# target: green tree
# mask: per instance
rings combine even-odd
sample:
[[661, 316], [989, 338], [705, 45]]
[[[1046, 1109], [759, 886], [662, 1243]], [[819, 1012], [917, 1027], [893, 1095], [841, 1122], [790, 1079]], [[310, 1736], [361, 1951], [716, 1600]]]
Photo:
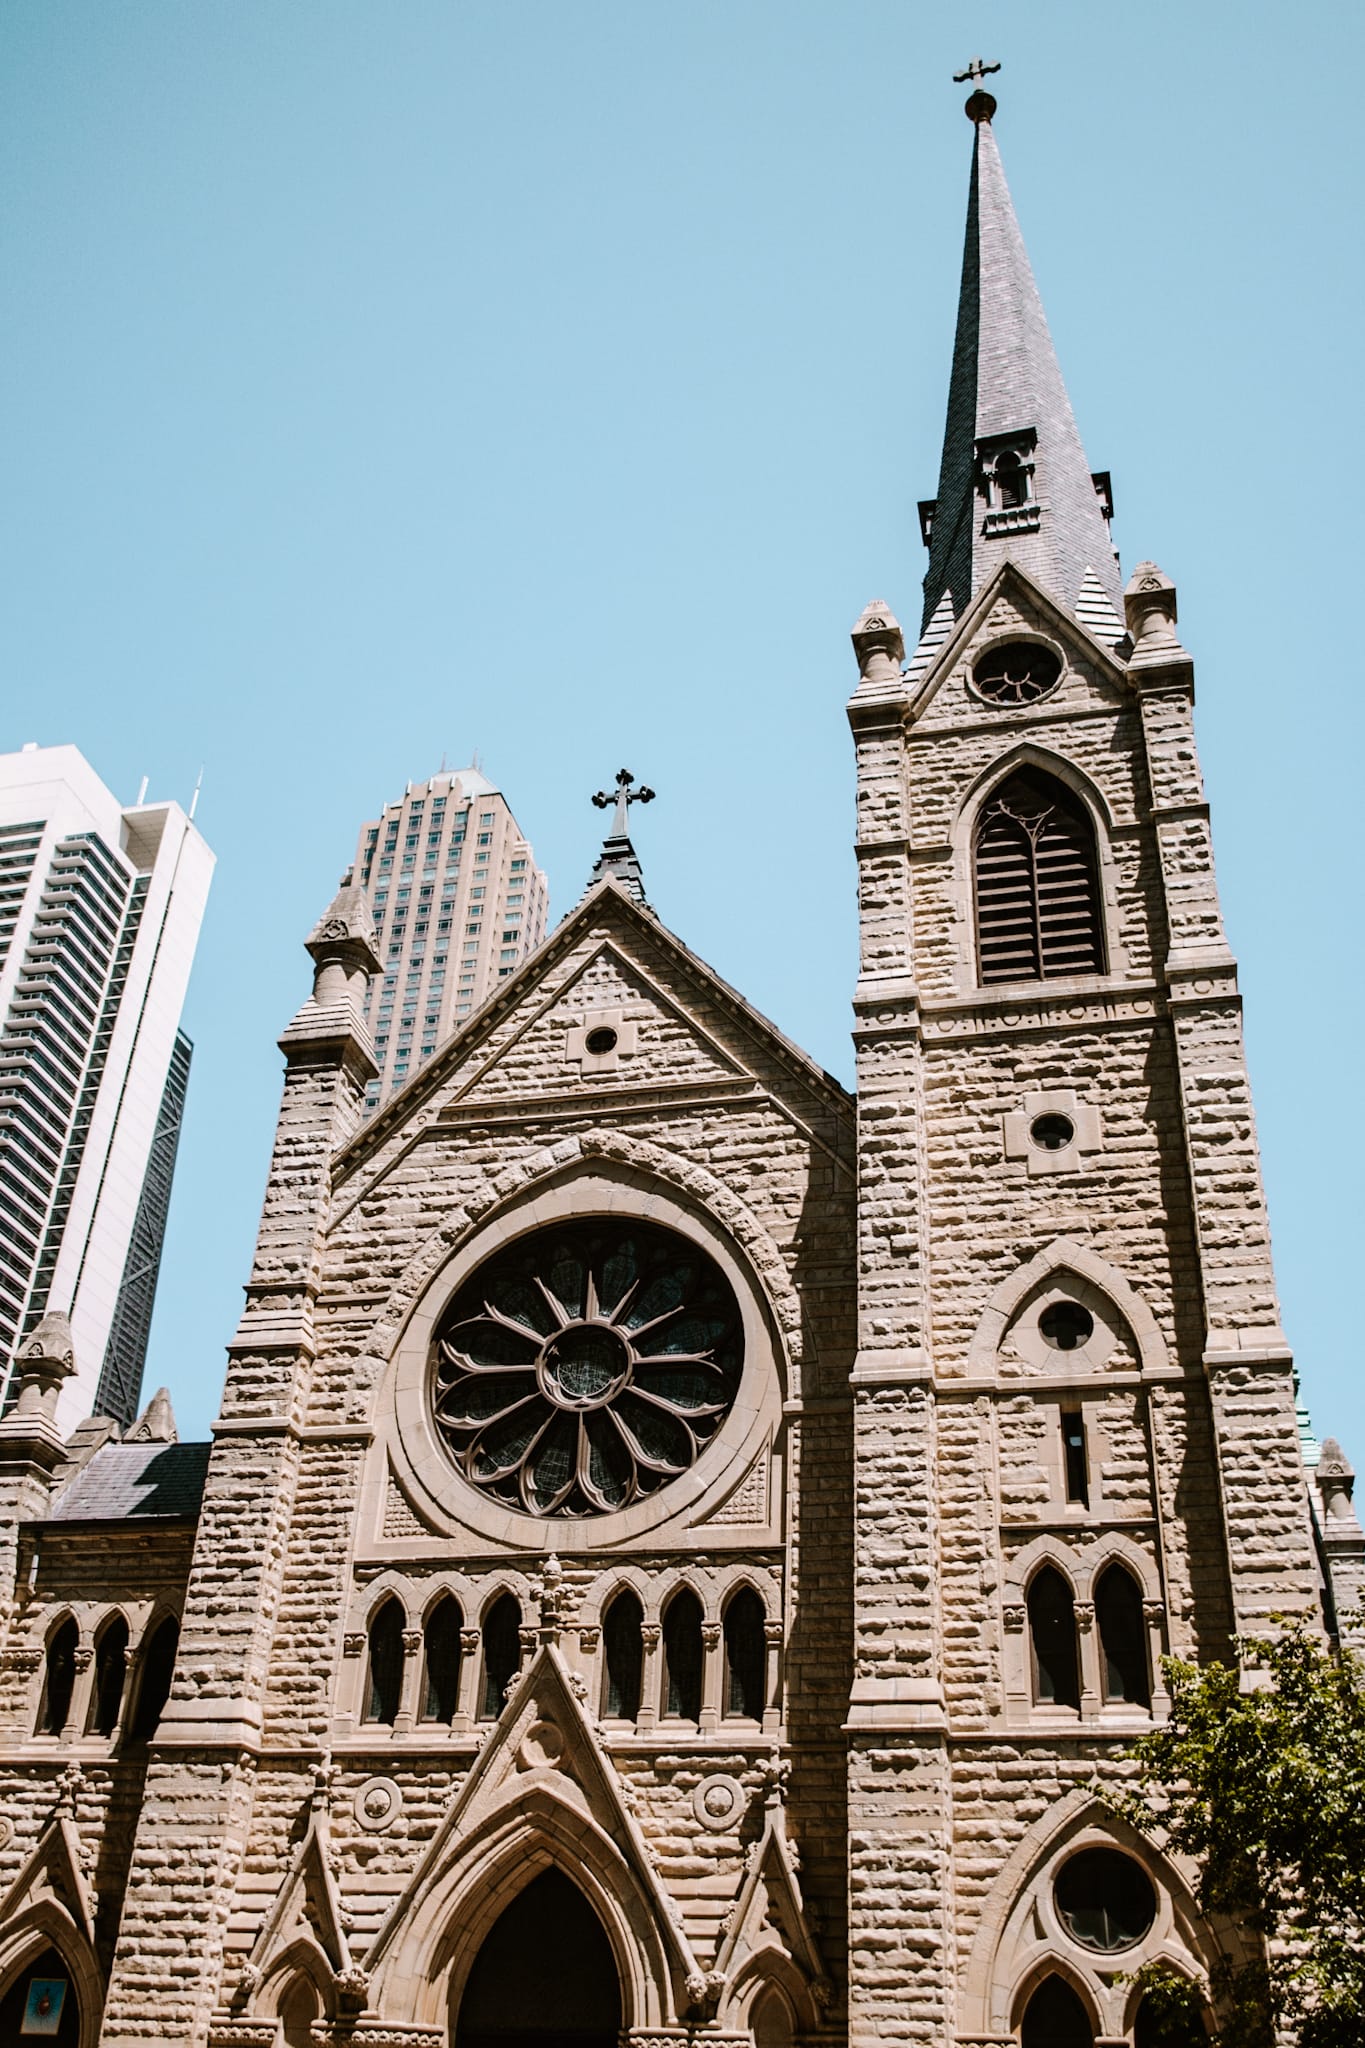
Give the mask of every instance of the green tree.
[[[1220, 2048], [1269, 2048], [1288, 2041], [1298, 2048], [1361, 2048], [1365, 2040], [1365, 1664], [1348, 1652], [1335, 1653], [1302, 1621], [1274, 1639], [1244, 1638], [1236, 1646], [1256, 1688], [1243, 1691], [1237, 1670], [1221, 1663], [1200, 1667], [1175, 1658], [1163, 1661], [1172, 1702], [1170, 1720], [1134, 1745], [1138, 1785], [1121, 1803], [1126, 1816], [1164, 1848], [1196, 1860], [1200, 1908], [1237, 1922], [1252, 1935], [1256, 1961], [1222, 1967], [1214, 1984]], [[1192, 2001], [1191, 1988], [1159, 1966], [1141, 1972], [1155, 2039], [1181, 2037]]]

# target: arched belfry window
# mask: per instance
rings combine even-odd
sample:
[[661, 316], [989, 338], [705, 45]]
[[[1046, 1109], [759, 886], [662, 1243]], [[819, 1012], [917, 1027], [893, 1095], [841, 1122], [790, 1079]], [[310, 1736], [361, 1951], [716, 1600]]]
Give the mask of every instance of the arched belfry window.
[[1094, 827], [1083, 805], [1061, 782], [1032, 769], [1017, 772], [1000, 785], [983, 805], [975, 833], [975, 904], [981, 982], [988, 983], [1075, 976], [1103, 971], [1104, 951]]

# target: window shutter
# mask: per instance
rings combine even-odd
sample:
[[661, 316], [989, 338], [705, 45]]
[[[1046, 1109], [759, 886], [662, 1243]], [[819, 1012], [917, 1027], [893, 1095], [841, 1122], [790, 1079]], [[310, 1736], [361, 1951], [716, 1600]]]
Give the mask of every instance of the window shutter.
[[981, 981], [987, 983], [1082, 975], [1102, 971], [1104, 963], [1094, 836], [1088, 816], [1060, 784], [1038, 774], [1020, 773], [1004, 783], [983, 809], [976, 842], [976, 908]]

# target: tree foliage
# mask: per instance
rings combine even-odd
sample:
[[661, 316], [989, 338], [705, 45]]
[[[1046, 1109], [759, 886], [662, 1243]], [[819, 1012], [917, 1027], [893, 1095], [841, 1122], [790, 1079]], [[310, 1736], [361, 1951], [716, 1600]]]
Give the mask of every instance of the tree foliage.
[[[1244, 1638], [1236, 1646], [1255, 1688], [1245, 1691], [1237, 1669], [1221, 1664], [1200, 1667], [1174, 1658], [1163, 1662], [1172, 1701], [1170, 1720], [1134, 1745], [1139, 1788], [1122, 1802], [1128, 1818], [1170, 1851], [1196, 1860], [1200, 1908], [1239, 1924], [1251, 1937], [1251, 1961], [1225, 1963], [1214, 1984], [1220, 2048], [1360, 2048], [1365, 2041], [1365, 1664], [1348, 1652], [1337, 1654], [1301, 1622], [1274, 1639]], [[1173, 2032], [1191, 1988], [1158, 1967], [1141, 1973], [1154, 2013], [1167, 2010]]]

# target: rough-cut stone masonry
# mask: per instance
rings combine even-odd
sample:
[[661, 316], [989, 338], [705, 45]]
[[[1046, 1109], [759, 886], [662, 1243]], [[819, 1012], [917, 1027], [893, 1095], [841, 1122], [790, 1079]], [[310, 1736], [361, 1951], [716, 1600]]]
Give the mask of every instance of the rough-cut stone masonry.
[[[315, 987], [284, 1035], [285, 1085], [254, 1258], [212, 1447], [158, 1462], [96, 1423], [63, 1445], [51, 1417], [70, 1348], [59, 1316], [33, 1334], [17, 1409], [0, 1422], [0, 1999], [57, 1946], [84, 2048], [470, 2048], [461, 2005], [487, 1937], [530, 1881], [553, 1869], [580, 1888], [615, 1959], [626, 2048], [1006, 2048], [1050, 1974], [1072, 1987], [1097, 2042], [1134, 2040], [1137, 1966], [1162, 1959], [1204, 1985], [1240, 1937], [1198, 1917], [1187, 1882], [1095, 1794], [1126, 1779], [1125, 1746], [1167, 1712], [1161, 1655], [1234, 1656], [1237, 1630], [1322, 1607], [1242, 1044], [1236, 973], [1222, 930], [1173, 586], [1144, 563], [1119, 601], [1098, 488], [1085, 466], [978, 93], [975, 179], [925, 638], [909, 664], [895, 617], [874, 603], [854, 628], [859, 970], [851, 1097], [684, 948], [612, 873], [370, 1122], [363, 993], [378, 965], [364, 892], [346, 885], [309, 938]], [[445, 1430], [434, 1413], [443, 1315], [474, 1277], [562, 1243], [581, 1221], [671, 1233], [670, 1296], [549, 1296], [544, 1261], [483, 1316], [455, 1370], [469, 1411]], [[1054, 1881], [1071, 1854], [1100, 1846], [1138, 1859], [1154, 1885], [1153, 1925], [1120, 1954], [1086, 1949], [1063, 1921]], [[1003, 783], [1025, 770], [1067, 824], [1075, 863], [1049, 872], [1039, 836], [993, 911], [977, 878], [977, 821]], [[1324, 1445], [1322, 1544], [1341, 1601], [1365, 1580], [1365, 1548], [1342, 1452]], [[133, 1712], [168, 1616], [181, 1622], [173, 1688], [150, 1731]], [[559, 1444], [571, 1515], [514, 1492], [519, 1459]], [[130, 1632], [118, 1725], [100, 1730], [100, 1646], [115, 1613]], [[986, 687], [1006, 648], [1031, 702]], [[979, 921], [1014, 918], [1009, 954], [982, 949]], [[707, 1358], [723, 1341], [744, 1354], [721, 1391]], [[1053, 917], [1092, 947], [1044, 957]], [[666, 1382], [640, 1332], [673, 1330]], [[488, 1424], [470, 1472], [451, 1436]], [[690, 1304], [698, 1273], [724, 1312]]]

